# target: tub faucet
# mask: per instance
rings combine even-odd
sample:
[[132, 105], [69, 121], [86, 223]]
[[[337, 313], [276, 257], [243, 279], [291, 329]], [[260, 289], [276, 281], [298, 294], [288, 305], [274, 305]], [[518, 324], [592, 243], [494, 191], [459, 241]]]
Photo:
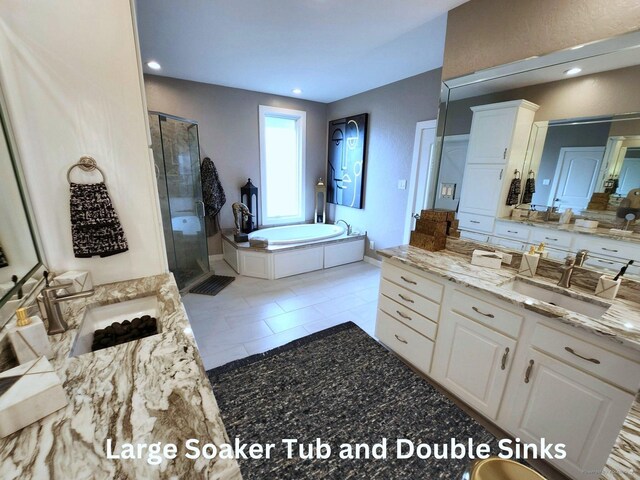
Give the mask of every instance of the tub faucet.
[[566, 258], [565, 264], [561, 268], [561, 273], [562, 271], [561, 277], [557, 284], [559, 286], [563, 288], [570, 288], [571, 284], [571, 280], [575, 265], [575, 259], [568, 255]]
[[63, 295], [58, 295], [57, 292], [66, 287], [63, 285], [44, 287], [41, 292], [43, 297], [43, 302], [45, 310], [45, 314], [48, 321], [48, 326], [47, 333], [50, 335], [62, 333], [68, 330], [68, 325], [65, 320], [60, 307], [60, 303], [66, 301], [90, 296], [95, 293], [93, 289], [91, 290]]
[[349, 224], [344, 220], [341, 219], [335, 222], [336, 226], [338, 223], [343, 222], [347, 228], [347, 235], [351, 235], [352, 233], [352, 226]]
[[584, 249], [582, 249], [577, 252], [575, 262], [575, 266], [582, 267], [585, 261], [588, 256], [588, 250]]

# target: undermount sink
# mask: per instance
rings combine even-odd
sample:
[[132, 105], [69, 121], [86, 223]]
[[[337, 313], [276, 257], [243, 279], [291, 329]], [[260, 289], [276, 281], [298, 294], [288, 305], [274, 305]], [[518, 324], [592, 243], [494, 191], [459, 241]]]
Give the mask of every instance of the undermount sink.
[[91, 352], [94, 333], [97, 330], [106, 328], [115, 322], [121, 323], [125, 320], [132, 320], [137, 317], [148, 315], [157, 319], [158, 333], [161, 326], [160, 317], [160, 311], [157, 296], [153, 295], [103, 306], [87, 307], [85, 314], [73, 347], [70, 355], [74, 357]]
[[545, 286], [538, 285], [522, 279], [517, 278], [511, 282], [501, 287], [562, 308], [594, 318], [601, 318], [607, 311], [611, 305], [605, 302], [573, 291], [569, 292], [561, 287]]

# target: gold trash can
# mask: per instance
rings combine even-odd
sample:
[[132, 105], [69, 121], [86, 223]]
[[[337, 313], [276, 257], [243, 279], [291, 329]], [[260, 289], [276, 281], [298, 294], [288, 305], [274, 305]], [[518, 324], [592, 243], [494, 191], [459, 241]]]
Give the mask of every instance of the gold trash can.
[[461, 480], [546, 480], [545, 478], [530, 468], [523, 465], [515, 461], [496, 457], [491, 457], [487, 459], [476, 461], [472, 463], [464, 474]]

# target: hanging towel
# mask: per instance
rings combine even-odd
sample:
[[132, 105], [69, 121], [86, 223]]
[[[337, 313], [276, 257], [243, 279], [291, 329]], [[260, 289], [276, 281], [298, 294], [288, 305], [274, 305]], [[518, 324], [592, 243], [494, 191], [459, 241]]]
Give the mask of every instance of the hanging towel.
[[6, 267], [9, 265], [7, 260], [6, 255], [5, 255], [1, 245], [0, 246], [0, 268]]
[[213, 161], [209, 157], [205, 157], [202, 162], [201, 167], [201, 179], [202, 185], [203, 201], [205, 208], [207, 235], [210, 236], [218, 232], [219, 229], [217, 216], [226, 202], [226, 196], [218, 175], [217, 170]]
[[80, 258], [86, 258], [98, 255], [104, 257], [128, 251], [128, 246], [126, 238], [118, 217], [113, 207], [111, 200], [104, 182], [89, 184], [81, 184], [71, 183], [70, 212], [73, 248], [75, 257]]
[[521, 190], [521, 179], [517, 176], [512, 180], [507, 197], [506, 205], [510, 206], [518, 204]]
[[522, 204], [531, 204], [533, 195], [535, 192], [535, 178], [532, 172], [525, 182], [525, 186], [522, 199]]

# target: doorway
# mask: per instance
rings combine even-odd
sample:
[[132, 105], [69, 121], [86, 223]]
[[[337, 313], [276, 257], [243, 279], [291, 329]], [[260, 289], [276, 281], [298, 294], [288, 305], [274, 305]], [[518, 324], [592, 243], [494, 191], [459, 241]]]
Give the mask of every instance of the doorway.
[[605, 147], [564, 147], [560, 149], [558, 160], [550, 195], [548, 205], [557, 206], [562, 211], [568, 208], [579, 211], [586, 209], [595, 189], [604, 153]]

